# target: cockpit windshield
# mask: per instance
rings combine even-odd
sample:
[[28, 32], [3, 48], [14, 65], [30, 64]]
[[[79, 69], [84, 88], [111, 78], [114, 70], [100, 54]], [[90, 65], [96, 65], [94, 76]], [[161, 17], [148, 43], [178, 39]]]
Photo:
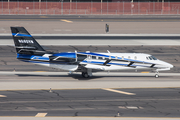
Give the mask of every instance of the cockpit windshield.
[[158, 59], [153, 56], [147, 56], [149, 57], [145, 57], [149, 60], [156, 60]]
[[153, 56], [150, 56], [154, 59], [152, 60], [156, 60], [158, 59]]

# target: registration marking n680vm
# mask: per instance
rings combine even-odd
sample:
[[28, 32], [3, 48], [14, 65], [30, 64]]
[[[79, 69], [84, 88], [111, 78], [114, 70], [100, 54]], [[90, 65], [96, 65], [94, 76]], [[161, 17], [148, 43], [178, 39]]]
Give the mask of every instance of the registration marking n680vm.
[[110, 89], [108, 88], [102, 88], [103, 90], [112, 91], [110, 92], [115, 92], [128, 95], [137, 95], [135, 93], [131, 93], [122, 91]]

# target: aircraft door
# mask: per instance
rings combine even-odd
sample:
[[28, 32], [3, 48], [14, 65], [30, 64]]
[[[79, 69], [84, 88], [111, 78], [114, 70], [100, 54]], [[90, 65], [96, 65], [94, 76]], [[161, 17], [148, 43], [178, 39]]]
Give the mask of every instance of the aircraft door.
[[77, 54], [77, 61], [80, 62], [86, 59], [87, 57], [87, 55]]
[[92, 57], [91, 55], [87, 55], [87, 61], [91, 61]]

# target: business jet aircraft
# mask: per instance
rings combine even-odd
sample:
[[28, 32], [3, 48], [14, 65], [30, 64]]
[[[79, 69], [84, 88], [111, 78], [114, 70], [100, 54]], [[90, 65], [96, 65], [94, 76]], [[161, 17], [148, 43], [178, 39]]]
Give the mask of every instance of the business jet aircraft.
[[46, 51], [41, 47], [38, 43], [28, 32], [24, 27], [11, 27], [12, 34], [14, 41], [17, 54], [17, 59], [18, 59], [25, 62], [29, 62], [50, 67], [69, 71], [82, 72], [82, 76], [86, 78], [92, 76], [92, 72], [103, 71], [124, 70], [130, 70], [135, 69], [133, 70], [142, 69], [151, 69], [156, 71], [155, 76], [155, 77], [159, 77], [158, 72], [161, 71], [169, 70], [174, 66], [166, 62], [159, 60], [151, 55], [147, 54], [137, 53], [110, 53], [109, 51], [106, 53], [95, 53], [87, 51], [88, 52], [68, 52], [54, 53]]

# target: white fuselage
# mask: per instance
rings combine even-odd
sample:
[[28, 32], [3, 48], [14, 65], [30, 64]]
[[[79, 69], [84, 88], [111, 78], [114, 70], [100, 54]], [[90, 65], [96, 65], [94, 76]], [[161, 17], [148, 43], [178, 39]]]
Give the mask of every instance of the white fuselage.
[[[75, 71], [78, 69], [79, 65], [83, 65], [86, 69], [98, 70], [105, 71], [122, 70], [143, 69], [155, 69], [156, 71], [160, 71], [169, 70], [174, 66], [166, 62], [159, 60], [152, 56], [148, 54], [138, 53], [97, 53], [83, 52], [85, 53], [80, 52], [78, 53], [73, 53], [76, 54], [76, 61], [74, 61], [79, 63], [77, 64], [61, 64], [53, 63], [49, 62], [48, 64], [46, 61], [45, 65], [43, 62], [35, 62], [35, 63], [40, 65], [44, 65], [48, 67], [51, 67], [64, 70], [71, 71]], [[78, 62], [78, 54], [86, 56], [84, 60]], [[62, 57], [61, 55], [54, 59], [58, 59]], [[44, 57], [49, 57], [48, 55], [44, 55]], [[67, 52], [66, 58], [68, 58], [68, 54]], [[64, 56], [63, 57], [64, 59]]]

